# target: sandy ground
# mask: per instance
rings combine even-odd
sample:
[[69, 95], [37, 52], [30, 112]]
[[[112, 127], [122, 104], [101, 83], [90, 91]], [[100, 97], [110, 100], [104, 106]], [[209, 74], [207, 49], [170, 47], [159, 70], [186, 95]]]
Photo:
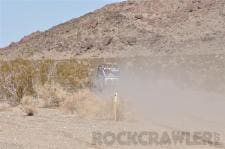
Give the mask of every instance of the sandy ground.
[[[80, 118], [76, 115], [70, 115], [64, 113], [58, 109], [38, 109], [37, 115], [29, 117], [24, 115], [20, 108], [10, 108], [0, 111], [0, 148], [3, 149], [66, 149], [76, 148], [93, 149], [97, 148], [101, 149], [106, 148], [161, 148], [174, 149], [197, 148], [195, 149], [204, 148], [224, 148], [225, 140], [225, 119], [221, 117], [224, 116], [225, 101], [214, 101], [212, 102], [206, 102], [201, 105], [208, 104], [216, 110], [209, 115], [202, 110], [203, 113], [195, 113], [193, 106], [193, 113], [177, 113], [177, 114], [166, 112], [149, 113], [149, 118], [137, 120], [126, 120], [117, 122], [110, 120], [103, 120], [97, 119], [93, 120]], [[93, 144], [92, 137], [92, 132], [99, 131], [104, 132], [109, 131], [117, 133], [115, 132], [126, 131], [135, 131], [139, 132], [144, 131], [151, 131], [160, 132], [165, 131], [169, 132], [173, 130], [196, 131], [208, 131], [220, 133], [220, 141], [221, 145], [216, 147], [207, 145], [205, 146], [172, 145], [168, 146], [153, 146], [149, 145], [147, 146], [137, 145], [121, 146], [116, 144], [112, 146], [97, 145]]]

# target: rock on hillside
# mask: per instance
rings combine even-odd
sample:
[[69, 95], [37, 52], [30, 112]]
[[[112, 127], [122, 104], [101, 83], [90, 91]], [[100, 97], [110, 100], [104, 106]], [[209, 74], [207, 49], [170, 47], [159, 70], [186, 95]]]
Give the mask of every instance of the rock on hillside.
[[0, 50], [2, 57], [7, 58], [14, 58], [19, 57], [35, 59], [44, 58], [62, 59], [66, 58], [83, 57], [120, 57], [142, 55], [163, 55], [168, 54], [172, 55], [213, 54], [225, 54], [225, 0], [129, 0], [124, 2], [116, 3], [108, 5], [91, 13], [85, 15], [56, 26], [44, 32], [36, 32], [23, 38], [19, 42], [10, 44], [8, 47]]

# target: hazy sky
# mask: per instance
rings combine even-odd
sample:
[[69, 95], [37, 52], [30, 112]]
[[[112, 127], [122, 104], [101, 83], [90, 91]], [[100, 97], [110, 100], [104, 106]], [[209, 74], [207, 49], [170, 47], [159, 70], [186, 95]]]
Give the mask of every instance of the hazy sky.
[[0, 0], [0, 47], [4, 47], [13, 41], [19, 41], [22, 37], [31, 33], [38, 30], [43, 31], [53, 26], [66, 21], [80, 16], [88, 12], [92, 11], [105, 5], [105, 4], [119, 1], [123, 0]]

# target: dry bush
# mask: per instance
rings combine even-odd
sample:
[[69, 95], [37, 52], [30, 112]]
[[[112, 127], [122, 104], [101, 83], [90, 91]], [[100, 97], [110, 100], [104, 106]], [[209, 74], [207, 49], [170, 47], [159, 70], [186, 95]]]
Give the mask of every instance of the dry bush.
[[[101, 99], [98, 97], [88, 89], [84, 89], [72, 94], [67, 94], [67, 98], [62, 103], [61, 108], [65, 111], [70, 113], [74, 113], [75, 112], [82, 118], [88, 118], [107, 119], [112, 119], [114, 118], [113, 107], [113, 101], [111, 98], [110, 100], [106, 99]], [[118, 120], [120, 120], [124, 119], [124, 114], [123, 116], [124, 110], [124, 101], [121, 100], [118, 104], [118, 110], [117, 112]]]
[[52, 71], [55, 69], [54, 66], [54, 61], [50, 60], [42, 60], [44, 61], [40, 61], [39, 65], [38, 74], [40, 84], [43, 85], [47, 82], [51, 81], [50, 78], [51, 75], [54, 75], [51, 73], [55, 73]]
[[63, 102], [61, 106], [63, 110], [69, 112], [73, 113], [75, 112], [81, 117], [95, 117], [99, 115], [103, 107], [103, 105], [97, 97], [98, 96], [96, 96], [88, 90], [84, 89], [85, 90], [81, 90], [73, 94], [70, 94], [67, 99]]
[[39, 107], [48, 108], [57, 107], [61, 104], [60, 103], [64, 101], [68, 96], [67, 97], [68, 92], [65, 91], [59, 84], [53, 83], [51, 84], [37, 85], [35, 86], [35, 90], [37, 95], [38, 101], [38, 105]]
[[95, 94], [86, 89], [80, 90], [78, 92], [74, 93], [69, 92], [63, 89], [59, 84], [53, 84], [45, 84], [44, 86], [40, 85], [39, 85], [35, 87], [37, 94], [38, 101], [38, 105], [45, 108], [58, 107], [67, 113], [72, 113], [70, 114], [77, 113], [81, 118], [88, 117], [99, 117], [105, 115], [106, 115], [105, 110], [107, 109], [108, 111], [108, 106], [107, 108], [105, 107], [109, 105], [103, 100], [100, 100]]
[[32, 116], [36, 114], [37, 112], [36, 105], [36, 101], [34, 97], [30, 96], [24, 96], [21, 100], [21, 110], [25, 113], [26, 113], [27, 116]]
[[33, 85], [35, 84], [39, 84], [43, 85], [47, 83], [55, 82], [67, 87], [74, 88], [81, 88], [86, 87], [90, 84], [89, 75], [89, 62], [83, 62], [75, 60], [56, 61], [50, 60], [33, 61], [20, 59], [9, 61], [0, 61], [0, 97], [6, 98], [10, 100], [11, 104], [18, 105], [23, 96], [29, 95], [34, 96], [35, 92]]
[[61, 103], [60, 107], [63, 111], [67, 113], [74, 114], [74, 113], [76, 110], [76, 100], [74, 100], [73, 95], [72, 97], [72, 93], [71, 95], [67, 97], [65, 101]]
[[56, 67], [57, 73], [56, 71], [57, 83], [58, 81], [61, 85], [76, 88], [83, 88], [88, 86], [90, 81], [88, 80], [89, 78], [89, 64], [74, 60], [70, 60], [68, 61], [64, 61], [57, 64]]
[[[18, 59], [10, 61], [0, 61], [0, 97], [8, 100], [11, 105], [19, 105], [23, 96], [38, 96], [39, 99], [43, 101], [43, 107], [57, 107], [61, 101], [65, 98], [67, 93], [63, 90], [61, 86], [63, 86], [72, 89], [77, 89], [86, 87], [90, 84], [89, 75], [89, 62], [85, 62], [74, 60], [55, 61], [51, 60], [31, 61], [29, 60]], [[51, 84], [52, 82], [56, 82], [55, 84]]]
[[[81, 117], [90, 117], [107, 118], [111, 117], [112, 113], [112, 101], [110, 100], [99, 99], [96, 95], [88, 90], [82, 89], [90, 86], [91, 74], [94, 71], [98, 64], [104, 60], [95, 59], [91, 60], [70, 60], [56, 61], [48, 60], [34, 61], [18, 59], [11, 61], [0, 61], [0, 97], [8, 100], [10, 104], [17, 105], [21, 104], [23, 111], [29, 115], [32, 115], [37, 106], [46, 108], [59, 107], [70, 113], [77, 113]], [[27, 103], [28, 101], [32, 101], [32, 103]], [[67, 87], [66, 91], [63, 87]], [[74, 91], [78, 91], [73, 94]]]
[[33, 80], [35, 69], [35, 67], [30, 62], [26, 60], [18, 59], [19, 60], [15, 60], [8, 62], [2, 62], [2, 64], [0, 68], [0, 92], [3, 97], [4, 95], [4, 98], [10, 99], [10, 103], [14, 105], [16, 105], [20, 103], [20, 101], [24, 95], [30, 95], [34, 94], [33, 84]]

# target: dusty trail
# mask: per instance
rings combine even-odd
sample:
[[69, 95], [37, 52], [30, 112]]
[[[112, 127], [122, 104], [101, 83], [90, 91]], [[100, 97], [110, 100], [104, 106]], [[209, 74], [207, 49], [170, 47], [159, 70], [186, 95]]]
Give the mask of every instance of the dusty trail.
[[[82, 119], [75, 114], [72, 115], [64, 113], [58, 109], [38, 109], [38, 115], [31, 117], [24, 116], [24, 113], [18, 108], [11, 108], [5, 111], [0, 112], [0, 144], [1, 148], [6, 149], [59, 149], [63, 148], [67, 149], [76, 148], [92, 149], [115, 148], [166, 148], [170, 149], [188, 148], [194, 149], [195, 148], [224, 148], [225, 140], [225, 127], [224, 112], [225, 102], [219, 98], [224, 96], [210, 96], [205, 94], [204, 97], [210, 97], [211, 100], [195, 98], [195, 103], [191, 102], [192, 98], [189, 98], [190, 100], [183, 103], [171, 98], [167, 95], [165, 95], [169, 100], [160, 107], [156, 108], [153, 107], [162, 102], [159, 98], [157, 101], [148, 100], [148, 104], [144, 99], [138, 102], [141, 109], [136, 108], [136, 112], [140, 112], [143, 117], [135, 117], [139, 115], [137, 113], [128, 119], [123, 121], [115, 122], [111, 120], [91, 119]], [[109, 131], [113, 132], [128, 131], [135, 131], [139, 132], [144, 131], [153, 131], [158, 132], [167, 131], [169, 132], [173, 130], [178, 130], [194, 132], [195, 131], [205, 131], [216, 132], [220, 134], [221, 140], [220, 139], [221, 146], [217, 147], [211, 146], [187, 146], [183, 145], [181, 146], [134, 146], [121, 146], [117, 145], [111, 146], [100, 146], [92, 144], [92, 132], [99, 131], [104, 132]], [[178, 108], [175, 109], [169, 106], [175, 104], [172, 102], [176, 102]], [[201, 106], [201, 110], [197, 108]], [[201, 96], [193, 96], [196, 97], [203, 97]], [[142, 104], [148, 105], [147, 107]]]

